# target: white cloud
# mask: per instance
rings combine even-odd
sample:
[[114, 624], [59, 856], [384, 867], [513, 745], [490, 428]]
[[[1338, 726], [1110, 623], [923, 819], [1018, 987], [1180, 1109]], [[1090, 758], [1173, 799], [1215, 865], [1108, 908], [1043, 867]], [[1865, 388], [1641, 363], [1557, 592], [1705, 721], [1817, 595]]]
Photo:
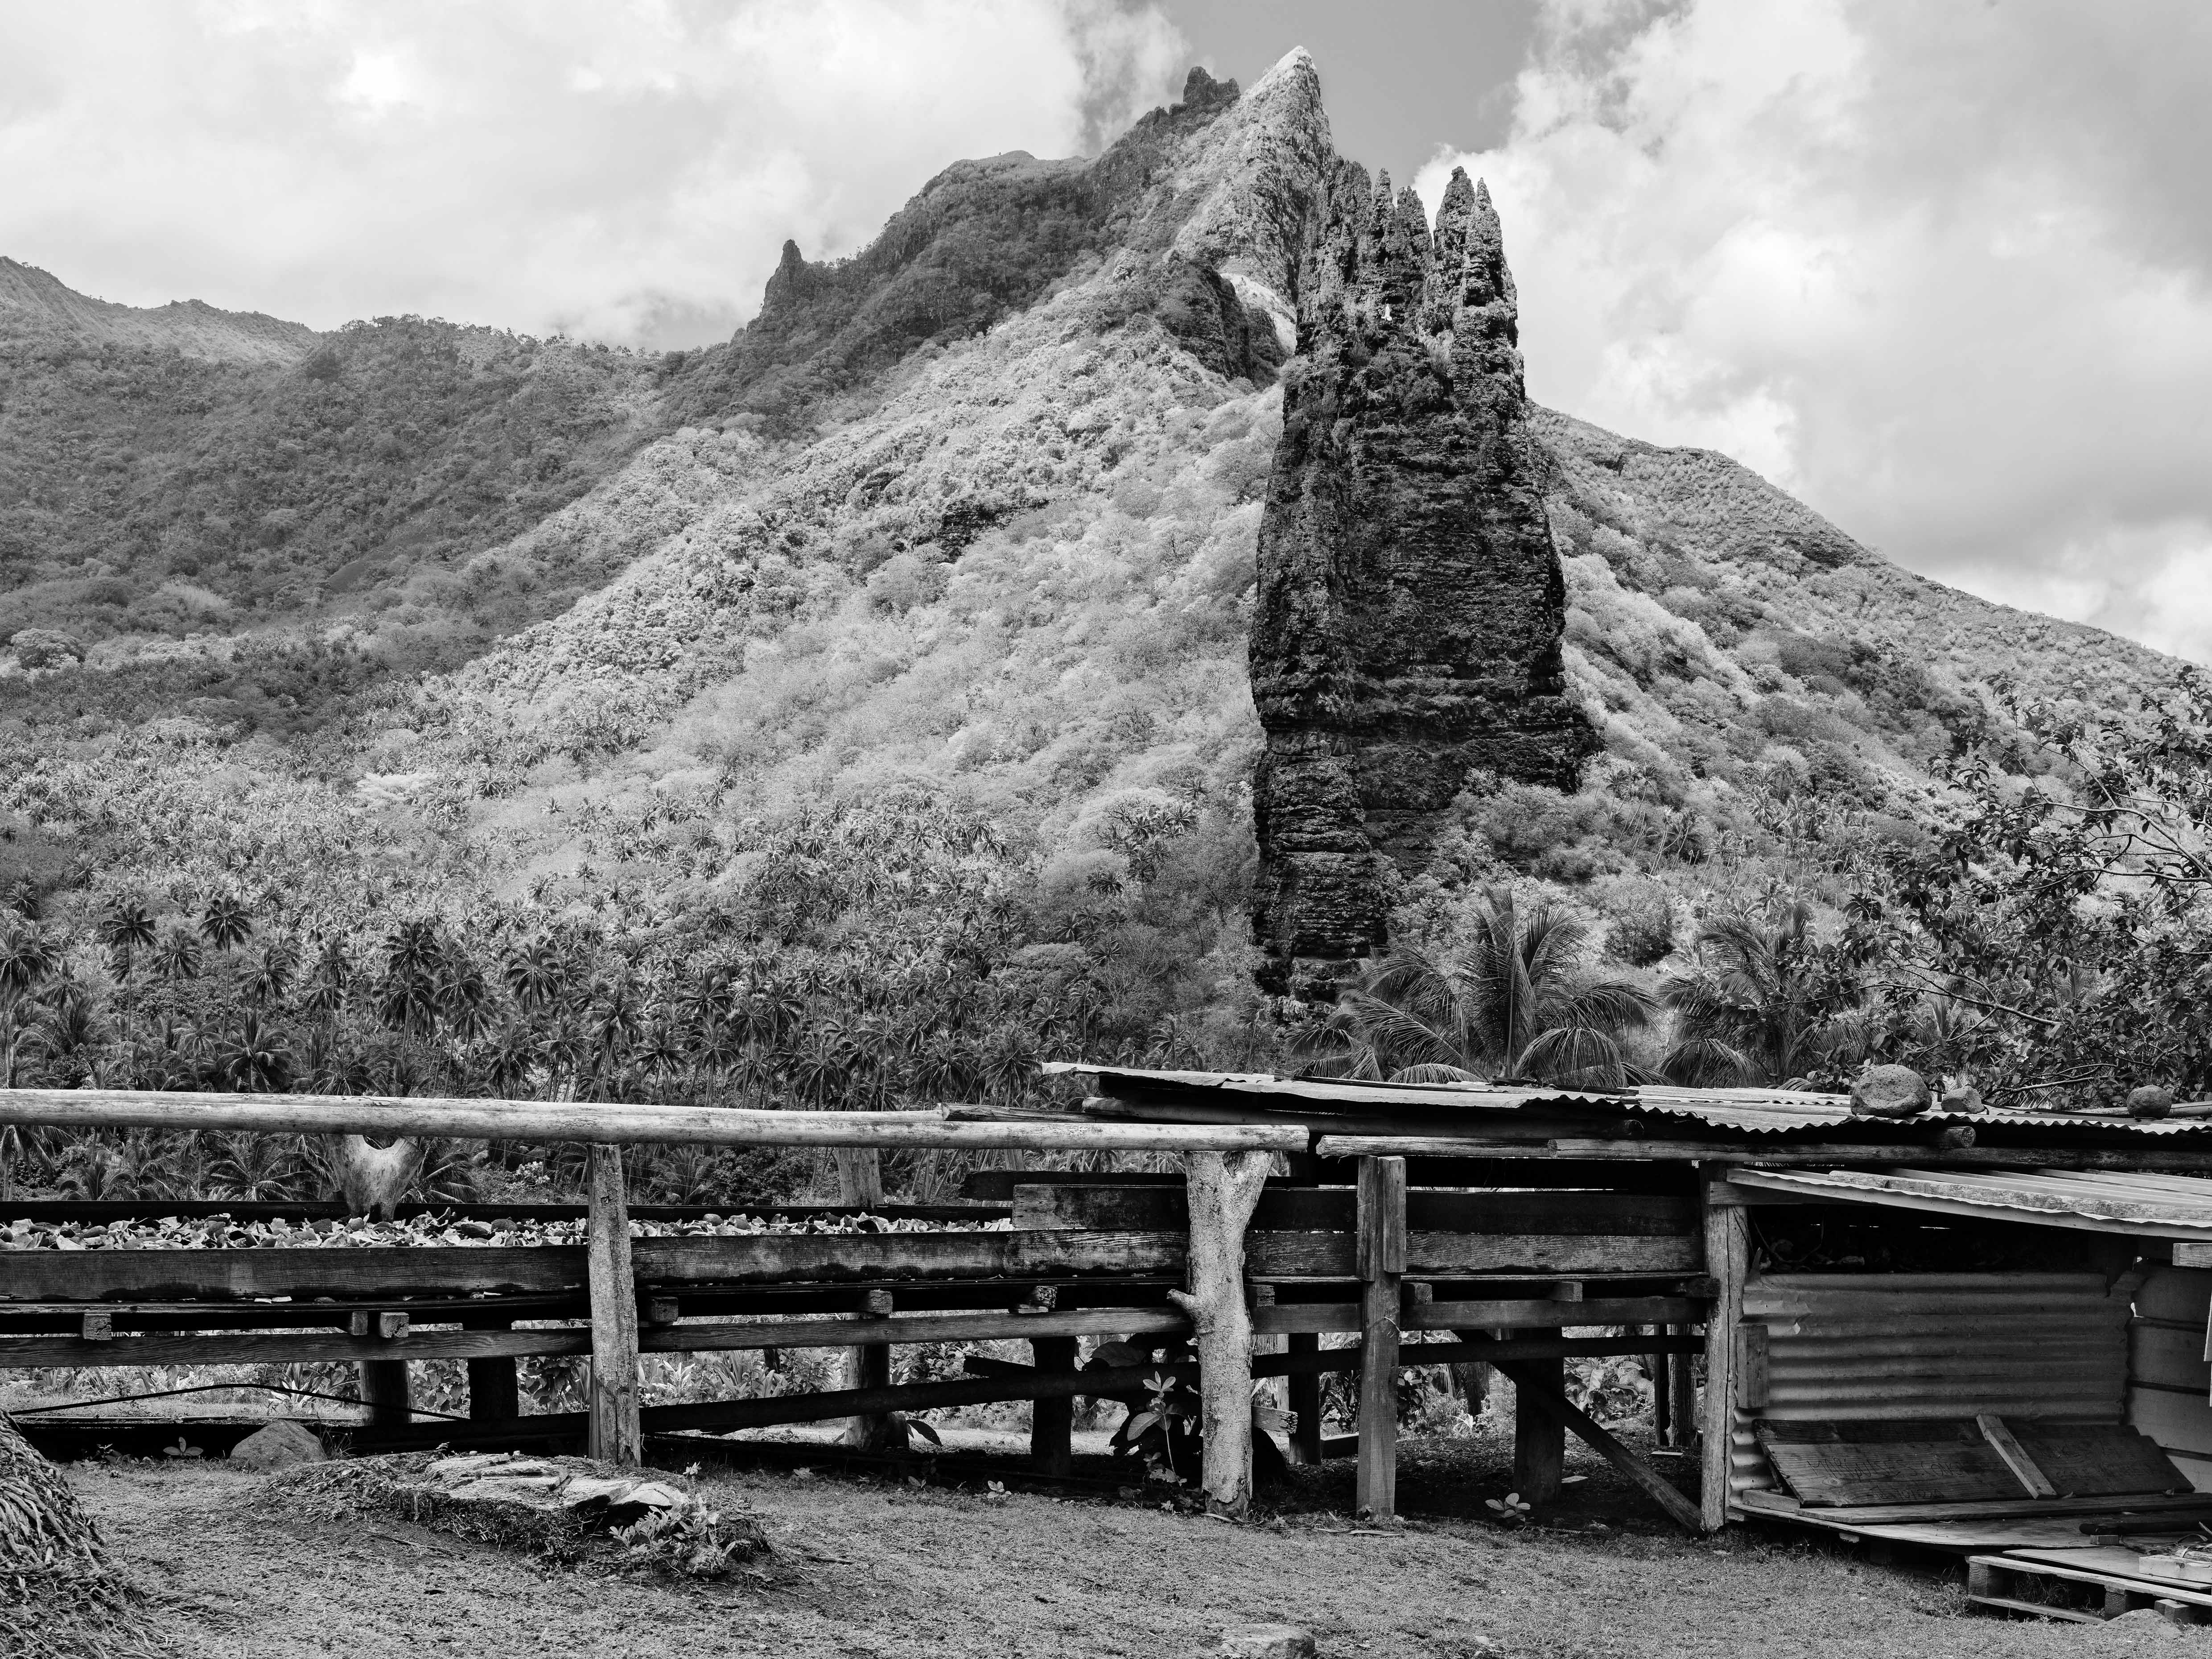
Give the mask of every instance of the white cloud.
[[1039, 155], [1080, 154], [1178, 86], [1183, 42], [1155, 5], [1134, 0], [387, 0], [374, 4], [314, 0], [140, 0], [93, 7], [15, 5], [0, 13], [0, 247], [101, 297], [143, 305], [188, 296], [330, 326], [355, 317], [402, 312], [653, 344], [695, 343], [721, 337], [751, 313], [787, 235], [814, 258], [854, 252], [934, 173], [953, 160], [1024, 148]]
[[2201, 9], [2171, 0], [2088, 9], [2051, 0], [1934, 7], [1912, 0], [1693, 0], [1673, 9], [1562, 0], [1519, 81], [1516, 129], [1495, 151], [1437, 158], [1416, 182], [1433, 203], [1455, 161], [1489, 178], [1520, 284], [1531, 392], [1541, 400], [1653, 441], [1700, 444], [1735, 454], [1899, 561], [1990, 595], [2106, 625], [2166, 647], [2212, 658], [2212, 209], [2203, 189], [2212, 141], [2191, 91], [2212, 81], [2212, 33]]

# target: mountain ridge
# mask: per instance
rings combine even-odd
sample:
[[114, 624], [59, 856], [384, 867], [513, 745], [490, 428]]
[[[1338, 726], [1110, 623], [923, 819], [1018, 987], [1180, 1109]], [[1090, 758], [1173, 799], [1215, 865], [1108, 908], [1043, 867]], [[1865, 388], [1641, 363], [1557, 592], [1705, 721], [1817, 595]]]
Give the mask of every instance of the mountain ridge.
[[[54, 538], [56, 571], [1, 595], [0, 633], [83, 631], [79, 653], [0, 656], [0, 848], [67, 909], [123, 892], [232, 891], [301, 927], [366, 933], [394, 915], [512, 917], [500, 926], [588, 926], [638, 941], [770, 937], [797, 951], [862, 935], [901, 880], [884, 814], [992, 824], [989, 890], [1019, 913], [1006, 963], [1083, 963], [1123, 988], [1120, 1042], [1192, 1009], [1229, 1023], [1251, 1011], [1252, 771], [1262, 743], [1247, 659], [1263, 499], [1283, 425], [1282, 367], [1335, 155], [1312, 58], [1292, 52], [1246, 92], [1205, 76], [1101, 159], [957, 163], [879, 258], [812, 264], [790, 248], [758, 321], [726, 346], [670, 361], [398, 320], [336, 336], [292, 364], [210, 366], [248, 443], [273, 448], [305, 411], [349, 418], [265, 489], [304, 490], [295, 523], [209, 522], [224, 455], [180, 410], [176, 466], [122, 471], [187, 478], [173, 514], [144, 520], [143, 574], [88, 573], [99, 501], [0, 495], [0, 538]], [[1934, 807], [1938, 766], [2002, 715], [1992, 678], [2106, 702], [2170, 679], [2180, 665], [2097, 630], [2010, 611], [1903, 571], [1725, 456], [1648, 445], [1531, 405], [1545, 520], [1565, 575], [1565, 680], [1601, 744], [1578, 789], [1476, 781], [1394, 893], [1394, 937], [1446, 931], [1484, 883], [1531, 882], [1595, 918], [1741, 901], [1802, 872], [1805, 834], [1907, 836]], [[424, 385], [448, 387], [454, 416], [357, 477], [335, 465], [382, 442], [384, 415]], [[961, 286], [1008, 223], [1019, 240], [997, 298], [931, 310]], [[63, 373], [25, 357], [6, 396], [50, 434]], [[441, 478], [416, 517], [380, 517], [380, 489]], [[252, 586], [295, 550], [303, 553], [294, 589]], [[343, 402], [385, 358], [386, 398]], [[1066, 225], [1020, 224], [1036, 204], [1066, 206]], [[802, 926], [790, 895], [836, 893]], [[111, 616], [78, 587], [121, 583]]]

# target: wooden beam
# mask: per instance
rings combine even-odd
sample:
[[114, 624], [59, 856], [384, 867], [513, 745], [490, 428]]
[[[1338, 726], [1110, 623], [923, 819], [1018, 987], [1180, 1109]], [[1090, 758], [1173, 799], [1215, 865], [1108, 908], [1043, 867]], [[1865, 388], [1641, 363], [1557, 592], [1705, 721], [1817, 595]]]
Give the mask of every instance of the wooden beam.
[[[1175, 1308], [1133, 1309], [1102, 1308], [1030, 1314], [897, 1315], [872, 1320], [869, 1330], [876, 1344], [885, 1346], [1106, 1336], [1139, 1334], [1180, 1334], [1190, 1329], [1188, 1316]], [[838, 1319], [765, 1319], [737, 1321], [690, 1321], [644, 1331], [640, 1344], [645, 1352], [690, 1352], [846, 1346], [852, 1344], [852, 1322]]]
[[[1528, 1235], [1694, 1237], [1699, 1224], [1694, 1194], [1650, 1194], [1577, 1190], [1481, 1192], [1408, 1188], [1407, 1225], [1410, 1232]], [[1166, 1230], [1187, 1224], [1188, 1207], [1182, 1193], [1152, 1184], [1125, 1185], [1103, 1176], [1097, 1185], [1022, 1182], [1013, 1186], [1013, 1219], [1016, 1229]], [[1349, 1188], [1271, 1187], [1262, 1194], [1251, 1225], [1259, 1232], [1351, 1232], [1356, 1225], [1356, 1194]]]
[[[1696, 1272], [1702, 1267], [1702, 1253], [1694, 1231], [1670, 1236], [1513, 1235], [1420, 1231], [1407, 1234], [1407, 1273], [1425, 1277], [1510, 1273], [1540, 1278]], [[1355, 1277], [1356, 1234], [1254, 1231], [1248, 1249], [1253, 1275], [1265, 1279]]]
[[1363, 1158], [1358, 1167], [1356, 1270], [1362, 1283], [1363, 1338], [1358, 1423], [1359, 1443], [1354, 1504], [1358, 1512], [1381, 1520], [1395, 1515], [1397, 1399], [1401, 1287], [1409, 1253], [1406, 1212], [1406, 1164], [1401, 1158]]
[[1748, 1264], [1748, 1233], [1745, 1212], [1738, 1206], [1707, 1206], [1705, 1233], [1706, 1270], [1717, 1281], [1717, 1294], [1706, 1323], [1707, 1374], [1701, 1419], [1701, 1524], [1705, 1531], [1717, 1530], [1725, 1524], [1728, 1514], [1736, 1395], [1734, 1371], [1737, 1348], [1735, 1334], [1741, 1316], [1744, 1283]]
[[1257, 1124], [1208, 1126], [1085, 1121], [954, 1121], [939, 1111], [909, 1113], [806, 1112], [435, 1097], [341, 1097], [82, 1090], [0, 1089], [0, 1122], [90, 1128], [148, 1127], [161, 1129], [579, 1141], [591, 1143], [996, 1149], [1304, 1152], [1310, 1138], [1300, 1127]]
[[[878, 1150], [848, 1147], [835, 1150], [832, 1154], [837, 1174], [840, 1201], [864, 1211], [883, 1204], [884, 1194]], [[848, 1347], [844, 1357], [844, 1376], [848, 1388], [862, 1390], [889, 1386], [891, 1382], [891, 1350], [886, 1344], [872, 1343]], [[842, 1438], [845, 1444], [864, 1449], [905, 1449], [903, 1433], [896, 1433], [888, 1415], [859, 1415], [847, 1421]], [[880, 1324], [893, 1310], [893, 1294], [889, 1291], [872, 1292], [857, 1321], [871, 1326]]]
[[640, 1423], [637, 1296], [620, 1146], [596, 1141], [590, 1146], [588, 1182], [590, 1207], [587, 1243], [592, 1317], [588, 1455], [606, 1462], [630, 1467], [642, 1461], [642, 1437]]
[[1571, 1401], [1555, 1380], [1527, 1362], [1508, 1361], [1499, 1366], [1516, 1383], [1516, 1398], [1553, 1417], [1564, 1430], [1570, 1430], [1602, 1455], [1617, 1470], [1652, 1498], [1675, 1521], [1693, 1533], [1703, 1529], [1702, 1511], [1642, 1457], [1629, 1449]]

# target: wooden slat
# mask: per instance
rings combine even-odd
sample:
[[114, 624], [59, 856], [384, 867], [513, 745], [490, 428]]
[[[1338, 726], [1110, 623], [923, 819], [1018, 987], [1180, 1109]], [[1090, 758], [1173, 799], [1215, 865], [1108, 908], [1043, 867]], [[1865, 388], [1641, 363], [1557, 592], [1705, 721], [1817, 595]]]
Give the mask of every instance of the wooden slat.
[[[1697, 1226], [1696, 1200], [1689, 1195], [1638, 1194], [1573, 1190], [1484, 1192], [1412, 1189], [1407, 1192], [1407, 1226], [1413, 1231], [1527, 1235], [1690, 1237]], [[1188, 1224], [1184, 1194], [1174, 1188], [1103, 1182], [1098, 1186], [1018, 1183], [1012, 1188], [1016, 1229], [1177, 1231]], [[1355, 1221], [1356, 1195], [1345, 1188], [1273, 1187], [1263, 1193], [1251, 1225], [1255, 1231], [1351, 1232]]]
[[2021, 1448], [2060, 1496], [2109, 1496], [2151, 1492], [2185, 1492], [2191, 1484], [2151, 1437], [2133, 1426], [2047, 1425], [2008, 1419], [2007, 1425]]
[[1976, 1422], [1982, 1435], [2000, 1456], [2021, 1486], [2034, 1498], [2053, 1498], [2059, 1495], [2058, 1491], [2014, 1436], [2000, 1415], [1984, 1413], [1977, 1414]]

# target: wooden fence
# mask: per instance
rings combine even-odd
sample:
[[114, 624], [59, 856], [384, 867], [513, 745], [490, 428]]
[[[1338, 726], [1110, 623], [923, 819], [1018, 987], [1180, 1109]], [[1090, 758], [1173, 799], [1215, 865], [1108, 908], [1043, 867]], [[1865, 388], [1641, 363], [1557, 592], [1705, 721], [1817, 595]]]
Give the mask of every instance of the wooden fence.
[[[1694, 1194], [1546, 1186], [1541, 1164], [1525, 1165], [1523, 1189], [1478, 1191], [1412, 1187], [1402, 1156], [1318, 1163], [1298, 1126], [957, 1121], [939, 1114], [777, 1113], [526, 1103], [0, 1091], [0, 1122], [581, 1139], [591, 1148], [586, 1243], [578, 1245], [0, 1251], [0, 1367], [358, 1362], [380, 1443], [484, 1443], [580, 1437], [595, 1455], [635, 1462], [648, 1432], [712, 1431], [1024, 1399], [1040, 1402], [1031, 1445], [1042, 1468], [1069, 1467], [1069, 1401], [1137, 1391], [1157, 1369], [1076, 1369], [1082, 1337], [1197, 1338], [1208, 1378], [1249, 1399], [1254, 1377], [1287, 1377], [1296, 1455], [1322, 1457], [1321, 1382], [1331, 1370], [1359, 1372], [1358, 1502], [1374, 1515], [1394, 1512], [1397, 1377], [1406, 1364], [1487, 1360], [1517, 1387], [1516, 1478], [1536, 1499], [1558, 1489], [1564, 1431], [1585, 1437], [1685, 1524], [1698, 1524], [1696, 1507], [1573, 1405], [1561, 1384], [1568, 1358], [1629, 1353], [1654, 1357], [1677, 1440], [1687, 1437], [1686, 1364], [1714, 1291]], [[1253, 1152], [1292, 1154], [1300, 1173], [1269, 1182], [1230, 1255], [1193, 1248], [1191, 1199], [1182, 1184], [1112, 1176], [1007, 1178], [1007, 1202], [970, 1212], [1006, 1230], [633, 1237], [617, 1143], [630, 1141], [1182, 1152], [1193, 1167]], [[785, 1397], [640, 1407], [641, 1353], [988, 1342], [1030, 1341], [1032, 1365], [970, 1358], [964, 1377], [892, 1386], [886, 1364], [863, 1370], [864, 1386]], [[588, 1411], [521, 1416], [514, 1364], [529, 1355], [589, 1356]], [[471, 1421], [410, 1425], [405, 1365], [427, 1359], [468, 1364]], [[1212, 1314], [1232, 1303], [1260, 1342], [1207, 1343]]]

